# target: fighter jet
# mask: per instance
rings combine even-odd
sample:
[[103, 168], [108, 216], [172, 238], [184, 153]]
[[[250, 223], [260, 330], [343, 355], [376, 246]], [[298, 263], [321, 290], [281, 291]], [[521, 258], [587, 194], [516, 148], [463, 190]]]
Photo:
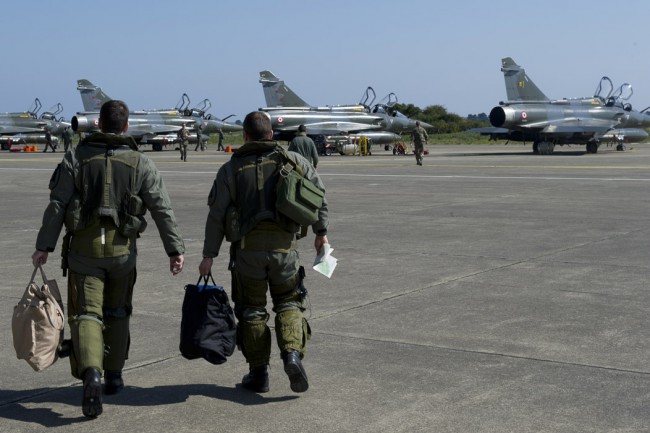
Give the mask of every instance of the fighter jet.
[[[196, 143], [197, 139], [204, 141], [209, 140], [209, 134], [214, 133], [221, 129], [224, 133], [242, 131], [242, 126], [218, 119], [206, 113], [211, 106], [209, 99], [204, 99], [197, 108], [189, 108], [190, 101], [188, 95], [184, 93], [175, 108], [131, 111], [129, 115], [129, 127], [127, 134], [132, 136], [140, 144], [151, 144], [154, 150], [162, 150], [164, 144], [177, 142], [177, 133], [184, 124], [191, 129], [190, 142]], [[72, 128], [77, 132], [89, 132], [98, 130], [99, 109], [104, 102], [111, 100], [101, 89], [86, 79], [81, 79], [76, 83], [85, 109], [72, 118]]]
[[[270, 71], [261, 71], [259, 81], [262, 85], [267, 107], [258, 109], [268, 113], [271, 117], [275, 139], [289, 141], [294, 137], [298, 127], [302, 124], [306, 125], [308, 135], [315, 136], [343, 135], [347, 134], [353, 139], [363, 135], [370, 139], [376, 144], [393, 143], [401, 138], [399, 134], [412, 130], [415, 126], [415, 121], [407, 117], [392, 107], [398, 101], [394, 93], [390, 94], [379, 103], [373, 106], [376, 94], [371, 86], [367, 88], [360, 102], [354, 105], [339, 105], [314, 107], [303, 100]], [[431, 128], [431, 125], [421, 122], [422, 127]]]
[[66, 122], [62, 117], [57, 119], [57, 115], [63, 111], [63, 107], [60, 103], [54, 106], [50, 110], [43, 112], [39, 117], [39, 112], [42, 106], [39, 99], [35, 98], [34, 102], [27, 111], [21, 112], [14, 112], [0, 113], [0, 145], [3, 150], [9, 150], [12, 144], [41, 143], [46, 143], [45, 131], [49, 131], [52, 137], [52, 141], [55, 145], [59, 140], [57, 136], [62, 134], [66, 127], [70, 127], [70, 123]]
[[491, 110], [489, 118], [493, 127], [472, 129], [467, 132], [478, 132], [496, 139], [504, 139], [516, 141], [533, 141], [533, 154], [551, 154], [556, 145], [573, 144], [585, 144], [587, 152], [596, 153], [601, 143], [609, 140], [618, 142], [617, 150], [624, 150], [624, 142], [635, 142], [644, 141], [648, 136], [647, 132], [640, 128], [650, 127], [650, 107], [638, 112], [627, 102], [633, 93], [631, 85], [626, 82], [615, 90], [609, 77], [602, 77], [593, 97], [551, 100], [541, 91], [527, 75], [522, 67], [516, 64], [511, 57], [502, 58], [502, 65], [508, 101], [502, 102]]

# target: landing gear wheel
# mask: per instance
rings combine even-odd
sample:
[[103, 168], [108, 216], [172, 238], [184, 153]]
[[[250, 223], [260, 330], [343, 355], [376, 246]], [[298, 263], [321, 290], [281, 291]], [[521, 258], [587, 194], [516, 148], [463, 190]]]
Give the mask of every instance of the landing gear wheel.
[[593, 142], [589, 142], [591, 143], [587, 143], [586, 148], [587, 152], [590, 153], [597, 153], [598, 149], [598, 144]]
[[625, 151], [626, 148], [624, 144], [618, 144], [616, 148], [617, 151]]
[[539, 150], [538, 146], [539, 144], [538, 142], [534, 142], [533, 145], [533, 154], [539, 154]]

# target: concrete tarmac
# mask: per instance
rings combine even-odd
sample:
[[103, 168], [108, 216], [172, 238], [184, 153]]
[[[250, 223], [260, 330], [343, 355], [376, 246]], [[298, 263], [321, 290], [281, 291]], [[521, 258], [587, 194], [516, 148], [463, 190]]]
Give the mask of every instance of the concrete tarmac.
[[[300, 253], [306, 267], [311, 309], [308, 314], [313, 333], [304, 363], [311, 387], [304, 395], [291, 392], [275, 343], [272, 352], [270, 393], [257, 395], [238, 386], [248, 367], [239, 351], [221, 366], [183, 359], [178, 350], [183, 285], [197, 281], [209, 192], [215, 173], [229, 155], [213, 150], [189, 153], [187, 162], [180, 161], [177, 151], [148, 152], [163, 174], [187, 248], [185, 271], [172, 278], [154, 223], [139, 241], [138, 279], [135, 290], [131, 353], [124, 372], [126, 387], [120, 394], [104, 397], [104, 413], [94, 421], [81, 415], [81, 383], [70, 376], [67, 360], [61, 360], [44, 372], [36, 373], [14, 353], [9, 320], [32, 272], [30, 257], [48, 198], [48, 181], [62, 154], [0, 153], [1, 246], [6, 255], [0, 268], [0, 314], [6, 322], [0, 333], [0, 432], [232, 432], [559, 432], [650, 432], [650, 302], [648, 283], [650, 279], [650, 145], [637, 145], [623, 153], [603, 146], [598, 154], [586, 154], [583, 146], [556, 148], [555, 155], [533, 156], [530, 145], [433, 145], [420, 168], [412, 155], [395, 156], [381, 148], [368, 157], [324, 156], [319, 166], [330, 200], [330, 240], [339, 264], [331, 280], [312, 271], [313, 235], [300, 242]], [[66, 280], [60, 275], [58, 247], [45, 267], [48, 277], [56, 278], [65, 295]], [[218, 283], [230, 288], [226, 249], [213, 268]]]

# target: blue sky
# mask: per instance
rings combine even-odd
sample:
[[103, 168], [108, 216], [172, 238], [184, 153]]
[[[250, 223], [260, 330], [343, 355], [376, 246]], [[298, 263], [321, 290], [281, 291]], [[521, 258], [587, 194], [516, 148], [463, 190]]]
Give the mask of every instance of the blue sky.
[[112, 97], [125, 100], [132, 109], [173, 107], [185, 91], [194, 104], [207, 97], [212, 103], [211, 113], [221, 117], [234, 113], [240, 118], [265, 104], [258, 78], [259, 70], [270, 69], [306, 101], [314, 105], [356, 104], [367, 86], [373, 86], [379, 98], [393, 91], [401, 102], [423, 107], [438, 104], [461, 116], [488, 111], [506, 96], [499, 60], [507, 55], [515, 60], [550, 98], [587, 96], [592, 95], [601, 76], [608, 75], [617, 86], [628, 81], [635, 88], [630, 102], [639, 110], [650, 105], [650, 2], [646, 0], [608, 1], [602, 0], [490, 1], [382, 0], [274, 1], [238, 1], [196, 0], [188, 2], [162, 0], [150, 1], [9, 0], [3, 3], [0, 24], [3, 46], [0, 73], [0, 111], [24, 111], [37, 96], [45, 109], [60, 102], [68, 119], [83, 107], [75, 85], [78, 78], [90, 79]]

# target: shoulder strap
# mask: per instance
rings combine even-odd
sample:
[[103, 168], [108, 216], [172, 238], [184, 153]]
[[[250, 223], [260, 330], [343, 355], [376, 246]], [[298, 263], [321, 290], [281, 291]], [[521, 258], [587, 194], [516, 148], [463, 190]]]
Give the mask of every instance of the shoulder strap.
[[281, 166], [280, 170], [280, 174], [284, 177], [288, 176], [291, 171], [295, 169], [300, 176], [304, 176], [304, 173], [297, 162], [290, 158], [287, 151], [282, 147], [278, 145], [275, 149], [275, 152], [279, 154], [284, 163]]

